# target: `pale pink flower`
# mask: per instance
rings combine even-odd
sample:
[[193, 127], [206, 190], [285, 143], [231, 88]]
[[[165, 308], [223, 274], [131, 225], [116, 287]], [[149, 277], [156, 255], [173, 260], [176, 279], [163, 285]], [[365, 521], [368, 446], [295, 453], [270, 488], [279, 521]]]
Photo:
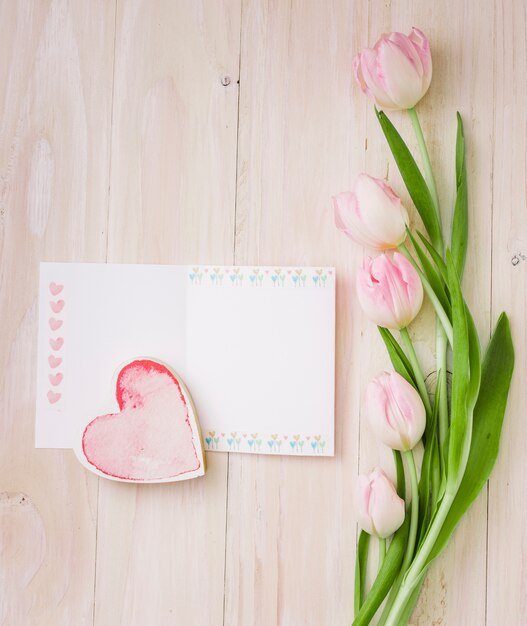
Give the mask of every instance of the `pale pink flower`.
[[406, 228], [409, 220], [407, 212], [400, 199], [389, 186], [381, 180], [365, 174], [359, 174], [352, 191], [341, 193], [333, 197], [335, 224], [339, 229], [358, 243], [367, 247], [379, 250], [384, 250], [397, 247], [406, 239]]
[[356, 283], [359, 302], [365, 314], [377, 325], [392, 329], [401, 329], [407, 327], [419, 312], [423, 301], [423, 287], [418, 274], [410, 262], [400, 252], [386, 252], [373, 259], [369, 257], [365, 257], [363, 264], [357, 271]]
[[429, 43], [426, 37], [420, 30], [413, 28], [408, 36], [398, 32], [394, 32], [382, 35], [373, 48], [366, 48], [355, 56], [353, 63], [355, 77], [362, 91], [381, 108], [387, 110], [400, 110], [413, 108], [426, 93], [430, 84], [432, 76], [432, 62]]
[[412, 450], [421, 439], [426, 425], [426, 413], [424, 405], [417, 390], [400, 375], [396, 372], [384, 372], [371, 381], [366, 390], [364, 406], [371, 426], [374, 433], [384, 444], [393, 449], [403, 451]]
[[386, 538], [392, 535], [402, 524], [405, 518], [405, 502], [398, 496], [395, 488], [382, 469], [375, 468], [370, 474], [359, 475], [357, 483], [357, 494], [356, 503], [359, 526], [366, 532], [380, 538]]

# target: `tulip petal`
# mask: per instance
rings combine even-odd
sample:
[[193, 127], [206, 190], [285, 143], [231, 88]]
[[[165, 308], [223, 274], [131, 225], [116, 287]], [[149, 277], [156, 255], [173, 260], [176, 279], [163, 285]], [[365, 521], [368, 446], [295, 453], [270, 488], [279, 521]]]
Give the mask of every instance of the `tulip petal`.
[[408, 109], [414, 107], [424, 94], [421, 74], [414, 66], [411, 59], [406, 55], [399, 45], [388, 39], [380, 41], [377, 51], [378, 64], [382, 69], [381, 84], [385, 92], [393, 103], [400, 109]]
[[401, 244], [406, 239], [406, 227], [409, 221], [408, 214], [400, 199], [389, 186], [379, 179], [374, 178], [362, 173], [358, 178], [354, 188], [357, 200], [357, 211], [361, 221], [370, 234], [370, 240], [375, 241], [375, 249], [384, 250], [394, 248]]
[[428, 40], [420, 30], [414, 28], [408, 36], [398, 32], [382, 35], [373, 48], [366, 48], [356, 55], [353, 61], [353, 68], [356, 80], [361, 90], [382, 109], [389, 110], [400, 110], [414, 107], [426, 92], [430, 84], [432, 75], [432, 62]]
[[407, 300], [411, 305], [411, 318], [413, 319], [418, 313], [421, 308], [423, 300], [423, 286], [420, 278], [415, 269], [405, 256], [399, 252], [395, 252], [393, 255], [393, 265], [398, 268], [404, 285], [406, 289]]
[[420, 58], [423, 69], [423, 94], [427, 91], [430, 85], [432, 76], [432, 61], [429, 42], [428, 40], [422, 31], [414, 27], [408, 37], [414, 46]]
[[403, 451], [409, 450], [415, 447], [422, 437], [426, 426], [426, 410], [417, 390], [400, 375], [396, 372], [384, 372], [370, 382], [366, 390], [364, 403], [370, 426], [377, 438], [392, 449]]
[[398, 496], [393, 484], [382, 470], [377, 468], [367, 475], [360, 475], [357, 482], [357, 513], [359, 526], [365, 531], [378, 537], [385, 538], [393, 534], [404, 522], [405, 512], [405, 502]]
[[405, 240], [408, 221], [408, 214], [399, 197], [383, 181], [361, 173], [355, 182], [353, 191], [339, 194], [333, 197], [334, 215], [336, 226], [349, 237], [362, 245], [379, 250], [385, 250], [395, 248]]
[[389, 97], [385, 90], [379, 73], [379, 69], [377, 63], [377, 53], [373, 50], [366, 47], [358, 56], [358, 69], [354, 72], [365, 93], [380, 107], [388, 110], [392, 110], [398, 107]]
[[358, 268], [356, 280], [357, 295], [362, 308], [366, 315], [378, 325], [393, 329], [399, 329], [408, 326], [420, 309], [423, 298], [422, 285], [416, 271], [409, 262], [399, 253], [386, 252], [380, 255], [373, 260], [369, 257], [365, 258], [362, 268]]

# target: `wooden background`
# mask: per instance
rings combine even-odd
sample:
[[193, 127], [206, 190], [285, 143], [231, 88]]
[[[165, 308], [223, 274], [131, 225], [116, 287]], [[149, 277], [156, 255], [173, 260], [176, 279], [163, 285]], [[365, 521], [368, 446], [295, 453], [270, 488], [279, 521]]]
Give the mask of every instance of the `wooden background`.
[[[367, 381], [388, 362], [374, 328], [362, 317], [353, 296], [352, 275], [363, 253], [334, 229], [329, 196], [347, 188], [360, 170], [384, 177], [406, 198], [369, 104], [354, 88], [351, 69], [352, 55], [384, 31], [421, 27], [431, 40], [435, 72], [431, 88], [419, 109], [430, 146], [445, 212], [453, 200], [455, 110], [463, 113], [468, 144], [471, 232], [465, 286], [484, 343], [502, 308], [510, 314], [517, 351], [517, 364], [499, 461], [490, 483], [431, 572], [411, 624], [462, 626], [520, 626], [527, 623], [527, 577], [525, 376], [527, 371], [526, 290], [527, 262], [526, 171], [527, 36], [524, 1], [296, 0], [69, 0], [5, 0], [0, 3], [0, 405], [0, 623], [11, 626], [253, 626], [345, 626], [351, 623], [356, 522], [352, 503], [356, 474], [386, 458], [361, 422], [360, 398]], [[225, 264], [335, 264], [338, 272], [337, 395], [336, 458], [299, 459], [211, 453], [207, 477], [184, 484], [135, 486], [100, 480], [85, 471], [70, 452], [33, 449], [38, 265], [40, 260]], [[430, 308], [412, 330], [428, 371], [433, 370]], [[415, 148], [410, 124], [402, 113], [391, 117]]]

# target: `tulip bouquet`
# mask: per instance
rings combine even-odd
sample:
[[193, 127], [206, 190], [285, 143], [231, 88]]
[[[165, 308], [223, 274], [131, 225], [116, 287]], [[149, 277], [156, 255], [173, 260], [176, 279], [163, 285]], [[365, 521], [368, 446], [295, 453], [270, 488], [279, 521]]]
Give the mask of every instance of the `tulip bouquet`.
[[[366, 316], [377, 324], [394, 369], [380, 374], [367, 386], [364, 405], [374, 435], [393, 450], [397, 479], [396, 487], [380, 468], [358, 478], [357, 503], [360, 532], [357, 549], [355, 591], [355, 626], [369, 624], [378, 612], [379, 625], [392, 626], [407, 624], [432, 561], [442, 552], [460, 520], [489, 478], [496, 459], [514, 363], [514, 354], [508, 318], [502, 312], [482, 359], [476, 327], [461, 288], [468, 236], [468, 208], [464, 134], [461, 117], [457, 115], [455, 170], [456, 193], [450, 236], [445, 236], [431, 163], [415, 106], [428, 90], [432, 75], [432, 61], [428, 39], [416, 28], [407, 36], [397, 32], [382, 36], [372, 49], [362, 50], [354, 60], [354, 72], [360, 88], [376, 104], [375, 112], [409, 194], [426, 231], [410, 233], [408, 213], [397, 194], [384, 182], [362, 173], [351, 192], [334, 196], [335, 221], [338, 228], [358, 243], [379, 253], [374, 258], [366, 257], [356, 276], [357, 297]], [[428, 389], [408, 331], [422, 304], [425, 293], [435, 310], [436, 388]], [[421, 168], [385, 112], [406, 110], [411, 119], [420, 153]], [[379, 569], [370, 589], [366, 588], [366, 569], [371, 535], [379, 539]], [[420, 441], [425, 448], [419, 472], [412, 451]], [[447, 363], [452, 377], [447, 381]]]

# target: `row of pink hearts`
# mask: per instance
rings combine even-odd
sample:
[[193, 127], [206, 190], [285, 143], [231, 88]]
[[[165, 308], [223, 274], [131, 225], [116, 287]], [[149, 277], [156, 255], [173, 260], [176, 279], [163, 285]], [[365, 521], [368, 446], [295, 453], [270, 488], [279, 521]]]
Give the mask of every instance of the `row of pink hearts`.
[[[49, 302], [51, 310], [55, 314], [60, 314], [66, 304], [63, 299]], [[60, 385], [63, 379], [63, 374], [60, 372], [52, 373], [47, 376], [52, 386], [56, 387]], [[59, 351], [62, 347], [64, 343], [63, 337], [52, 338], [49, 339], [49, 344], [53, 351]], [[52, 296], [57, 296], [62, 292], [64, 285], [51, 282], [49, 286], [49, 290]], [[50, 389], [47, 394], [48, 401], [53, 405], [61, 399], [61, 393], [54, 391]], [[62, 363], [62, 359], [51, 354], [48, 358], [48, 363], [51, 369], [56, 369]], [[48, 321], [51, 331], [56, 331], [62, 326], [63, 320], [52, 317]]]

